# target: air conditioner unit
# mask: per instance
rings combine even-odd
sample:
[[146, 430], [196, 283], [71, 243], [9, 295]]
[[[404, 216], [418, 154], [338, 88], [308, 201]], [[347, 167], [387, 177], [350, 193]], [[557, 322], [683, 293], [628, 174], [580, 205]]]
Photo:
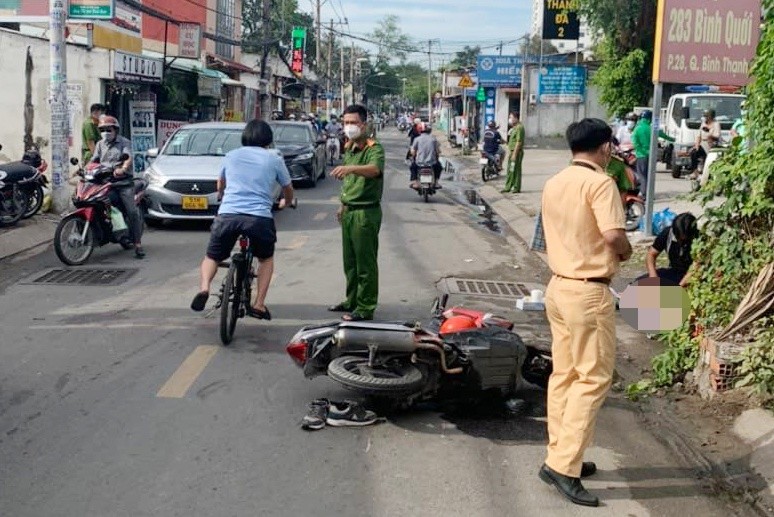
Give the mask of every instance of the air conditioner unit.
[[529, 104], [532, 105], [536, 105], [537, 103], [537, 95], [533, 93], [529, 94]]

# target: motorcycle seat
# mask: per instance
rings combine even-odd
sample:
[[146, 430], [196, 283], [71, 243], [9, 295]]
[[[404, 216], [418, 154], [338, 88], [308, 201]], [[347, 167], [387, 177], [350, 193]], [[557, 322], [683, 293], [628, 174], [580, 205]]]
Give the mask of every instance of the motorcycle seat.
[[19, 182], [33, 177], [37, 172], [37, 170], [29, 165], [16, 161], [18, 162], [12, 162], [0, 165], [0, 171], [5, 173], [3, 180], [6, 183], [10, 183]]

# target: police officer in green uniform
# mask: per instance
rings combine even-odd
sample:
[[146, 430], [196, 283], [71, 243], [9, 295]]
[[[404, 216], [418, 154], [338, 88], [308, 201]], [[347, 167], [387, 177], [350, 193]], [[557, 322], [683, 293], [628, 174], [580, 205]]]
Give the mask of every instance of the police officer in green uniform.
[[340, 199], [341, 203], [337, 216], [342, 228], [343, 263], [346, 280], [346, 301], [328, 308], [335, 312], [348, 312], [342, 318], [347, 321], [371, 320], [377, 305], [378, 295], [378, 238], [382, 217], [380, 203], [383, 191], [383, 174], [385, 162], [384, 148], [377, 141], [369, 137], [367, 130], [367, 111], [363, 106], [353, 105], [345, 109], [342, 120], [345, 134], [348, 139], [343, 157], [343, 164], [332, 171], [330, 176], [343, 181]]

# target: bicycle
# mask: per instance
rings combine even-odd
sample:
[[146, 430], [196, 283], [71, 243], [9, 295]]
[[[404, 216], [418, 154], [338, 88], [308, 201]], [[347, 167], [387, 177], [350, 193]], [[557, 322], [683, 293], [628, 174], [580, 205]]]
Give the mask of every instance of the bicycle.
[[[232, 342], [237, 320], [245, 317], [252, 301], [252, 284], [257, 275], [253, 269], [253, 255], [248, 236], [241, 235], [238, 240], [240, 250], [232, 255], [226, 276], [221, 286], [219, 294], [219, 300], [215, 308], [220, 310], [220, 338], [224, 346], [228, 346]], [[293, 198], [290, 208], [296, 209], [297, 205], [297, 199]], [[226, 267], [226, 263], [221, 263], [219, 267]]]

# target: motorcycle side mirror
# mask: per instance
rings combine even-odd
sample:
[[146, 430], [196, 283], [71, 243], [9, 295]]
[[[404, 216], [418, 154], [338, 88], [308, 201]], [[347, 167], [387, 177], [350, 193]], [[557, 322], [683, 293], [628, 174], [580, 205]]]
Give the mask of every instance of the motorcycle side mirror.
[[689, 119], [690, 115], [690, 108], [686, 106], [687, 107], [683, 107], [681, 111], [681, 115], [682, 119]]
[[70, 161], [71, 165], [76, 166], [79, 164], [79, 159], [75, 157], [71, 157]]

